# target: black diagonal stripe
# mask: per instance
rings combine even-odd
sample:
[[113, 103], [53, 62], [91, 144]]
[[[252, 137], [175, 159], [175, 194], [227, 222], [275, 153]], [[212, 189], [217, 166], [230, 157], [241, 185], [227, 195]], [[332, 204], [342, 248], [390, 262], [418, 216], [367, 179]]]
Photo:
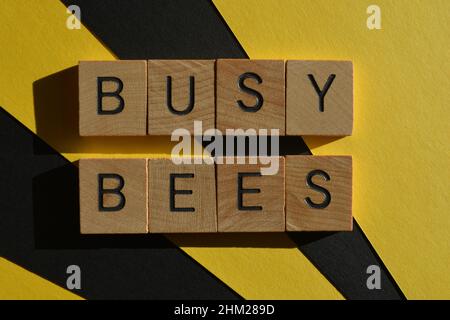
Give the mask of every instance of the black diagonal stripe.
[[[367, 238], [355, 219], [353, 219], [353, 232], [290, 232], [289, 236], [297, 245], [299, 249], [311, 262], [336, 288], [346, 299], [373, 299], [377, 300], [382, 299], [406, 299], [403, 293]], [[300, 137], [287, 137], [281, 141], [280, 151], [281, 155], [296, 154], [311, 155], [311, 152]], [[372, 265], [380, 267], [381, 289], [368, 289], [366, 281], [370, 275], [367, 272], [367, 268]]]
[[80, 0], [62, 0], [63, 4], [69, 5], [74, 4], [80, 6], [82, 23], [106, 45], [119, 59], [168, 59], [173, 58], [211, 59], [220, 57], [233, 58], [247, 57], [245, 52], [235, 38], [209, 1], [201, 0], [149, 0], [104, 0], [100, 1]]
[[[301, 251], [315, 266], [343, 295], [346, 299], [374, 299], [378, 300], [383, 299], [405, 299], [405, 297], [386, 267], [375, 251], [354, 218], [354, 230], [351, 232], [331, 232], [289, 233], [290, 237], [297, 245]], [[372, 265], [377, 265], [380, 269], [381, 289], [368, 289], [366, 282], [370, 274], [367, 273], [367, 268]]]
[[161, 235], [80, 235], [79, 230], [78, 168], [55, 151], [0, 107], [0, 177], [0, 255], [17, 264], [61, 286], [66, 288], [67, 266], [74, 264], [80, 266], [82, 274], [82, 289], [73, 292], [89, 299], [233, 299], [241, 297]]

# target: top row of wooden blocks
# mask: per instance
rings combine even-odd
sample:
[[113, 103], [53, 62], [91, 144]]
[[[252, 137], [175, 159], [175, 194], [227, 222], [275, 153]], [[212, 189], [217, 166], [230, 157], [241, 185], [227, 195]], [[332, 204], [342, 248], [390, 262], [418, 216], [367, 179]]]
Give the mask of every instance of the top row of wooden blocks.
[[215, 60], [152, 60], [80, 61], [79, 66], [79, 130], [81, 136], [122, 136], [171, 135], [175, 129], [184, 128], [193, 134], [194, 121], [202, 121], [202, 129], [218, 128], [225, 135], [227, 129], [279, 129], [279, 135], [306, 135], [339, 136], [351, 135], [353, 124], [353, 64], [349, 61], [261, 60], [235, 59], [219, 59]]

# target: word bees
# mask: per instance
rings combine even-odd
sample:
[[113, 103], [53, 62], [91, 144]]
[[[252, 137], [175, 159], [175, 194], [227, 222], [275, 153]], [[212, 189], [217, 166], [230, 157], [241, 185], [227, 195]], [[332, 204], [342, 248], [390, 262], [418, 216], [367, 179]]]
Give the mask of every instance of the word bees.
[[79, 66], [79, 131], [81, 136], [122, 136], [171, 135], [175, 129], [186, 128], [192, 135], [194, 121], [201, 121], [205, 129], [216, 128], [223, 132], [229, 129], [276, 129], [280, 135], [308, 135], [341, 136], [351, 135], [353, 124], [353, 67], [350, 61], [257, 60], [239, 59], [219, 59], [215, 60], [152, 60], [80, 61]]
[[279, 164], [278, 173], [271, 175], [261, 175], [262, 163], [249, 161], [249, 158], [226, 158], [211, 164], [176, 164], [169, 158], [141, 159], [80, 159], [79, 164], [80, 211], [81, 233], [117, 233], [244, 232], [323, 231], [339, 231], [352, 230], [352, 158], [348, 156], [314, 156], [292, 155], [278, 158]]

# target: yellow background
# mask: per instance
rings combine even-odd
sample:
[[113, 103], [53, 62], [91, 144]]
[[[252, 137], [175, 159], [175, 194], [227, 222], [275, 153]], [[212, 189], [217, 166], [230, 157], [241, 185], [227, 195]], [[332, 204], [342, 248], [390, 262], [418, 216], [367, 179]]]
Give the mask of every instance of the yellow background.
[[[349, 59], [354, 61], [355, 79], [355, 120], [353, 136], [338, 140], [306, 139], [314, 154], [351, 154], [354, 158], [354, 214], [364, 231], [408, 298], [450, 298], [450, 277], [446, 274], [450, 263], [450, 222], [448, 210], [449, 153], [448, 148], [449, 118], [444, 110], [449, 86], [449, 34], [447, 22], [450, 6], [449, 1], [376, 1], [382, 12], [382, 30], [368, 30], [366, 26], [366, 8], [372, 1], [256, 1], [222, 0], [214, 3], [251, 58]], [[75, 65], [81, 60], [109, 60], [115, 58], [85, 27], [80, 30], [68, 30], [65, 25], [67, 17], [66, 8], [57, 0], [30, 1], [0, 1], [2, 24], [0, 42], [6, 44], [0, 51], [0, 105], [35, 133], [36, 127], [33, 82]], [[216, 235], [202, 239], [212, 247], [198, 246], [197, 240], [183, 234], [169, 237], [190, 255], [245, 298], [313, 298], [341, 299], [341, 295], [312, 265], [285, 235], [248, 236]], [[171, 143], [164, 138], [130, 139], [81, 138], [71, 135], [70, 149], [57, 133], [41, 137], [72, 162], [83, 157], [137, 156], [143, 157], [170, 153]], [[71, 298], [70, 293], [54, 286], [5, 260], [0, 258], [0, 287], [5, 293], [2, 297], [24, 297], [30, 286], [35, 288], [32, 298]]]

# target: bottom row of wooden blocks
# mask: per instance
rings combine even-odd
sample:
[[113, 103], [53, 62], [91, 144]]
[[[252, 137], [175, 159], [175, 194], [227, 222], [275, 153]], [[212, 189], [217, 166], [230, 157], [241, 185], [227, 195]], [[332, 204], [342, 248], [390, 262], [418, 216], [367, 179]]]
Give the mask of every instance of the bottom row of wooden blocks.
[[81, 233], [88, 234], [150, 233], [247, 232], [320, 231], [352, 231], [352, 158], [348, 156], [300, 156], [278, 157], [279, 169], [275, 175], [261, 175], [262, 164], [226, 164], [174, 164], [170, 158], [164, 159], [83, 159], [79, 161], [80, 213]]

